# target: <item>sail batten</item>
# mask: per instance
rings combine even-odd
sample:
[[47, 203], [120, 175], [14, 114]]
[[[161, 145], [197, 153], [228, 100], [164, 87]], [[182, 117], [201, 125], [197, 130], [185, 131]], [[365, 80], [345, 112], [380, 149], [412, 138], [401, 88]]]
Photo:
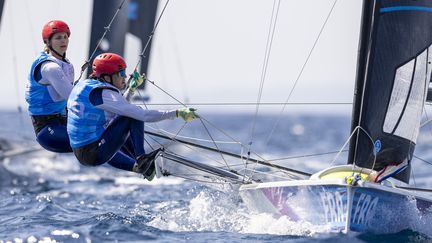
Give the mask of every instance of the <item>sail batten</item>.
[[[358, 65], [356, 92], [354, 102], [352, 132], [356, 126], [362, 127], [368, 134], [358, 132], [350, 142], [349, 163], [354, 163], [359, 166], [379, 170], [389, 165], [399, 164], [407, 160], [411, 160], [420, 128], [420, 121], [430, 79], [430, 50], [432, 43], [432, 2], [425, 0], [421, 1], [407, 0], [377, 0], [364, 2], [364, 8], [362, 26], [361, 44]], [[399, 174], [396, 178], [409, 182], [409, 169]], [[371, 38], [365, 39], [369, 33]], [[373, 143], [368, 137], [372, 137]]]

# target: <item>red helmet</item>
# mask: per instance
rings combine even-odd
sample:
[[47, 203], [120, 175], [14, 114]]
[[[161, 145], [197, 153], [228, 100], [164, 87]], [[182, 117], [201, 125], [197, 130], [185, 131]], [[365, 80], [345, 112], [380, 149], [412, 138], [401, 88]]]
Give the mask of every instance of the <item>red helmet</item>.
[[99, 55], [93, 60], [92, 67], [93, 71], [92, 75], [96, 77], [100, 77], [103, 75], [112, 75], [122, 70], [126, 69], [126, 64], [124, 60], [121, 56], [114, 53], [104, 53]]
[[60, 20], [52, 20], [45, 24], [42, 31], [42, 37], [44, 41], [49, 40], [52, 36], [52, 35], [56, 33], [63, 32], [67, 33], [68, 37], [70, 37], [71, 33], [68, 25], [64, 22]]

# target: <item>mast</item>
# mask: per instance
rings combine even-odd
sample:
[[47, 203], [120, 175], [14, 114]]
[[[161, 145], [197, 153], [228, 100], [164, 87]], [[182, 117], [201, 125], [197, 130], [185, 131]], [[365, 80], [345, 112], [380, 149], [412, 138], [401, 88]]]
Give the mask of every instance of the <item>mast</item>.
[[[353, 110], [351, 132], [359, 125], [363, 130], [355, 133], [350, 144], [349, 158], [348, 163], [354, 163], [359, 166], [376, 170], [380, 170], [386, 166], [398, 164], [412, 159], [420, 127], [420, 121], [428, 87], [431, 78], [432, 40], [432, 2], [427, 0], [375, 0], [373, 1], [364, 1], [360, 42]], [[394, 177], [409, 183], [410, 167]]]
[[[366, 75], [366, 66], [369, 50], [368, 49], [372, 31], [373, 12], [375, 1], [363, 0], [362, 15], [361, 22], [359, 43], [357, 61], [356, 75], [356, 79], [354, 89], [352, 117], [351, 130], [350, 134], [352, 134], [355, 128], [361, 124], [359, 124], [360, 116], [360, 112], [362, 97], [364, 80]], [[348, 164], [352, 164], [354, 161], [355, 154], [357, 147], [357, 143], [359, 131], [355, 132], [350, 141], [349, 153], [348, 158]]]

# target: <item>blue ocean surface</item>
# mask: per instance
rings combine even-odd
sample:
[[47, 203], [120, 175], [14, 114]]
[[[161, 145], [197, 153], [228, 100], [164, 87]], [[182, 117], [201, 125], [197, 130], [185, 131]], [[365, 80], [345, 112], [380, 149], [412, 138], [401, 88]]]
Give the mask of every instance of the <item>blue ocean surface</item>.
[[[332, 233], [310, 223], [294, 222], [285, 217], [277, 218], [272, 215], [251, 212], [236, 193], [230, 190], [220, 191], [197, 182], [174, 177], [165, 177], [149, 182], [136, 174], [115, 169], [107, 165], [91, 168], [80, 165], [72, 154], [57, 154], [39, 150], [34, 152], [6, 158], [0, 162], [0, 242], [137, 242], [146, 241], [169, 242], [308, 242], [312, 241], [329, 242], [425, 242], [432, 241], [432, 222], [420, 218], [404, 231], [388, 235]], [[146, 130], [159, 129], [183, 136], [207, 140], [230, 141], [226, 135], [245, 144], [252, 142], [250, 149], [268, 159], [295, 157], [291, 159], [274, 161], [279, 164], [312, 173], [329, 166], [337, 154], [332, 153], [321, 156], [303, 156], [339, 151], [349, 137], [350, 117], [344, 115], [302, 114], [282, 116], [271, 137], [269, 135], [279, 117], [275, 115], [259, 115], [252, 130], [253, 114], [216, 114], [202, 114], [209, 123], [196, 121], [186, 125], [179, 121], [165, 121]], [[2, 151], [26, 149], [37, 146], [29, 118], [25, 113], [2, 111], [0, 115], [0, 138]], [[415, 154], [419, 159], [413, 159], [413, 176], [411, 182], [413, 186], [432, 188], [431, 165], [427, 163], [432, 160], [432, 130], [428, 127], [423, 127], [419, 138]], [[237, 145], [222, 143], [218, 148], [245, 154]], [[343, 151], [334, 163], [345, 164], [347, 154]], [[193, 152], [185, 150], [184, 154], [193, 157]], [[147, 137], [150, 144], [158, 145]], [[165, 141], [165, 145], [176, 146]], [[208, 147], [213, 145], [205, 142]]]

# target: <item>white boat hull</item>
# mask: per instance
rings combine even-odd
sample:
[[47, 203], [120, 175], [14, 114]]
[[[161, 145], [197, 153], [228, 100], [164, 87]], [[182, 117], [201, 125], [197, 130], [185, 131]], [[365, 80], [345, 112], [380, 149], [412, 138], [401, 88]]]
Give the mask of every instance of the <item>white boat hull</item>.
[[277, 215], [284, 215], [295, 221], [305, 221], [317, 225], [328, 226], [332, 231], [345, 232], [350, 231], [380, 233], [393, 233], [409, 228], [417, 220], [432, 209], [432, 200], [415, 192], [389, 187], [374, 183], [363, 182], [353, 187], [342, 180], [304, 180], [251, 184], [240, 187], [240, 194], [247, 205], [251, 208], [260, 212], [273, 213]]

